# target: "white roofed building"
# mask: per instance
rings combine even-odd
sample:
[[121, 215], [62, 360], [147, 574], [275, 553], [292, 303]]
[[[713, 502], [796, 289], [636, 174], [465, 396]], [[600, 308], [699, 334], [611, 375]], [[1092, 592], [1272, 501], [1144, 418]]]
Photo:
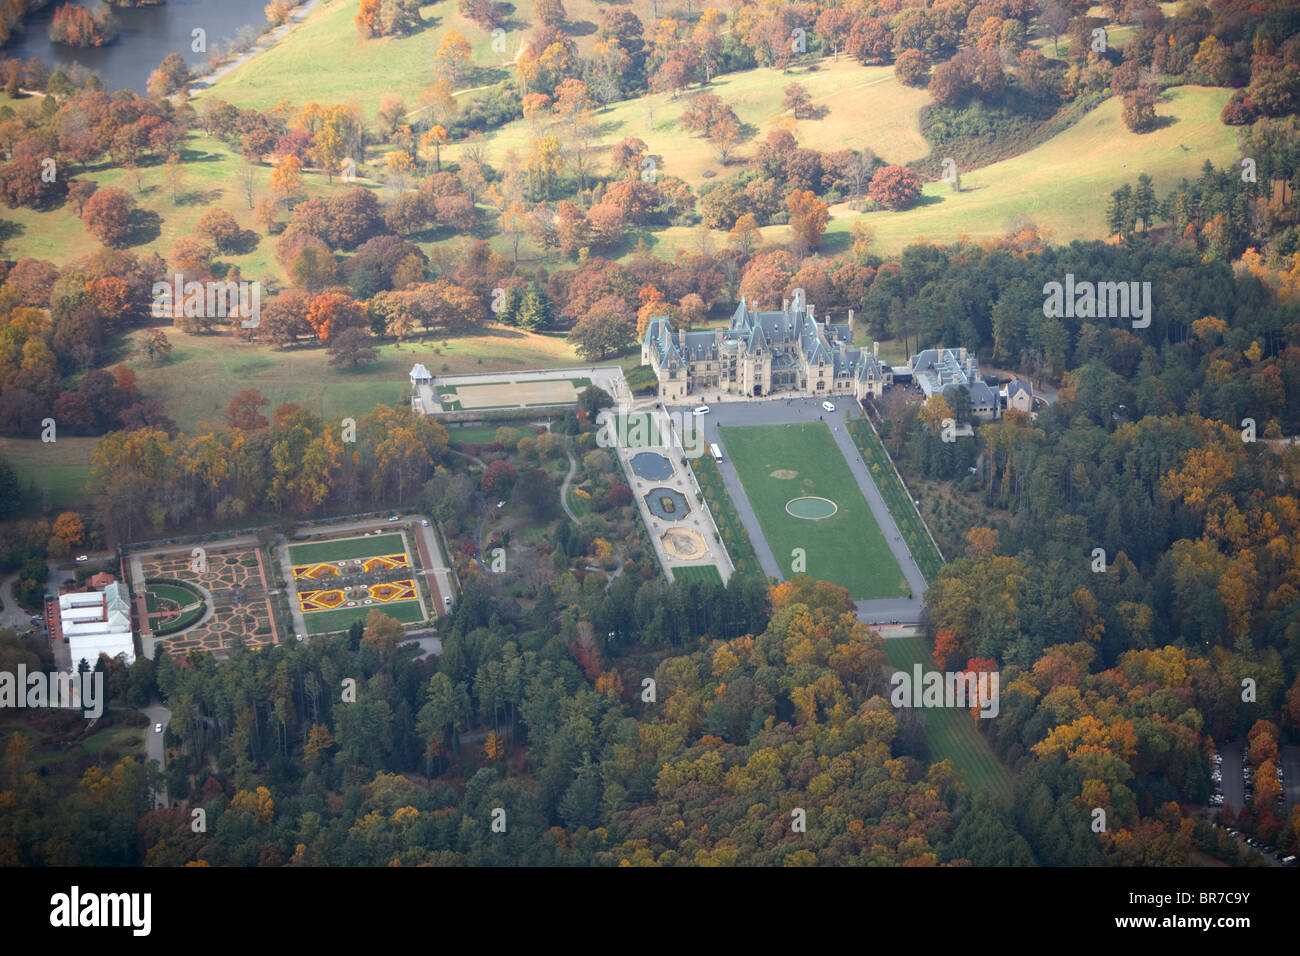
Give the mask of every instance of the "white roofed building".
[[437, 403], [433, 387], [433, 376], [422, 363], [415, 363], [410, 373], [412, 410], [418, 414], [428, 415], [433, 412]]
[[128, 593], [120, 582], [114, 582], [103, 589], [59, 595], [60, 629], [62, 636], [67, 638], [73, 669], [84, 659], [93, 667], [102, 653], [112, 658], [122, 655], [129, 666], [135, 658]]

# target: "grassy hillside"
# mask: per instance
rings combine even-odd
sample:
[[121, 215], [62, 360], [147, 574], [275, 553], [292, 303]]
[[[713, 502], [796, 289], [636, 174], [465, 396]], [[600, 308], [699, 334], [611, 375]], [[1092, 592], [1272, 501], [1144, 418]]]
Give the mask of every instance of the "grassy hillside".
[[[1191, 86], [1168, 89], [1156, 108], [1164, 124], [1150, 134], [1131, 134], [1122, 123], [1120, 99], [1111, 97], [1069, 129], [1029, 152], [961, 175], [962, 192], [954, 193], [946, 182], [926, 183], [920, 203], [904, 212], [856, 213], [845, 204], [834, 206], [821, 251], [831, 255], [848, 249], [852, 223], [860, 218], [875, 228], [877, 252], [891, 255], [921, 237], [945, 244], [965, 235], [977, 238], [1001, 235], [1015, 215], [1027, 214], [1058, 243], [1106, 237], [1105, 214], [1109, 192], [1147, 172], [1161, 195], [1184, 177], [1195, 178], [1206, 159], [1220, 166], [1234, 162], [1239, 155], [1235, 130], [1220, 123], [1219, 114], [1231, 91], [1220, 88]], [[674, 227], [655, 235], [659, 255], [699, 246], [698, 230]], [[788, 240], [788, 226], [769, 226], [762, 230], [766, 240], [781, 242]], [[716, 246], [726, 239], [720, 231], [712, 237]]]
[[[532, 2], [518, 2], [505, 27], [505, 52], [493, 51], [491, 34], [459, 13], [456, 0], [445, 0], [420, 6], [427, 27], [412, 36], [369, 39], [360, 36], [352, 20], [357, 12], [356, 0], [324, 0], [278, 44], [230, 73], [202, 95], [214, 95], [243, 108], [268, 109], [287, 97], [300, 105], [314, 100], [321, 103], [354, 102], [372, 116], [385, 93], [399, 93], [414, 109], [421, 91], [433, 82], [431, 65], [438, 45], [447, 29], [455, 29], [469, 42], [477, 70], [471, 84], [489, 84], [505, 77], [520, 46], [534, 26]], [[607, 5], [590, 0], [566, 0], [567, 30], [574, 38], [581, 54], [588, 54], [594, 42], [597, 25]], [[634, 0], [627, 4], [647, 24], [653, 19], [654, 0]]]
[[[815, 69], [781, 71], [761, 68], [722, 76], [703, 89], [713, 93], [732, 106], [749, 136], [728, 167], [722, 167], [706, 139], [679, 129], [678, 122], [689, 97], [657, 94], [617, 103], [596, 114], [601, 146], [608, 148], [627, 136], [637, 136], [646, 142], [649, 153], [662, 157], [661, 172], [682, 178], [695, 188], [707, 181], [706, 172], [720, 177], [742, 167], [770, 131], [789, 124], [780, 109], [785, 87], [797, 81], [808, 90], [815, 106], [825, 110], [823, 118], [801, 120], [791, 128], [801, 145], [821, 150], [850, 148], [872, 151], [889, 162], [908, 163], [929, 151], [919, 127], [919, 110], [930, 100], [927, 92], [900, 85], [890, 67], [864, 67], [846, 56], [836, 63], [821, 60]], [[534, 132], [529, 123], [520, 119], [484, 137], [489, 162], [498, 165], [509, 148], [524, 156]], [[444, 154], [454, 159], [460, 147], [452, 146]]]
[[[181, 154], [183, 181], [173, 202], [171, 188], [165, 184], [165, 166], [161, 164], [140, 168], [138, 184], [135, 173], [105, 165], [70, 170], [73, 177], [98, 183], [100, 187], [117, 187], [129, 192], [146, 219], [153, 219], [137, 235], [138, 242], [129, 248], [137, 253], [153, 250], [165, 258], [176, 239], [194, 234], [196, 221], [211, 207], [227, 209], [247, 230], [254, 227], [242, 180], [244, 160], [221, 142], [191, 131]], [[99, 241], [89, 234], [71, 206], [65, 205], [43, 212], [24, 207], [5, 210], [3, 218], [17, 224], [16, 234], [5, 241], [5, 255], [13, 260], [25, 257], [44, 258], [59, 264], [99, 248]], [[246, 279], [258, 279], [268, 274], [283, 278], [283, 271], [274, 257], [274, 239], [261, 236], [255, 247], [241, 254], [221, 254], [218, 261], [238, 266]], [[270, 165], [254, 166], [254, 201], [269, 194]], [[305, 196], [330, 195], [324, 175], [303, 174]], [[333, 189], [344, 188], [336, 178]], [[359, 178], [355, 185], [369, 185]]]

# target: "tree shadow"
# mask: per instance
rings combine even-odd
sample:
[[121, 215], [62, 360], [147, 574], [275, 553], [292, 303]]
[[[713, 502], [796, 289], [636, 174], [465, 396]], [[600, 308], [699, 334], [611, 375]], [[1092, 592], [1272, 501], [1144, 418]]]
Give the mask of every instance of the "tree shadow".
[[568, 35], [576, 38], [590, 35], [595, 33], [598, 25], [593, 22], [585, 20], [580, 20], [575, 22], [566, 22], [564, 25], [564, 32]]
[[223, 160], [224, 156], [216, 151], [201, 150], [186, 148], [182, 148], [179, 154], [180, 162], [184, 164], [200, 162], [218, 162]]
[[510, 73], [508, 69], [501, 67], [479, 67], [474, 70], [473, 81], [473, 86], [489, 86], [498, 84], [510, 78]]
[[0, 242], [9, 240], [25, 234], [27, 230], [23, 224], [13, 221], [0, 219]]
[[[1157, 115], [1153, 130], [1167, 129], [1180, 121], [1177, 116], [1167, 115]], [[1179, 143], [1184, 152], [1190, 152], [1191, 148]]]
[[224, 194], [224, 190], [218, 188], [207, 190], [194, 190], [178, 194], [177, 205], [212, 205]]
[[130, 230], [127, 241], [124, 245], [131, 246], [141, 245], [157, 240], [161, 232], [162, 218], [153, 210], [138, 209], [132, 210]]

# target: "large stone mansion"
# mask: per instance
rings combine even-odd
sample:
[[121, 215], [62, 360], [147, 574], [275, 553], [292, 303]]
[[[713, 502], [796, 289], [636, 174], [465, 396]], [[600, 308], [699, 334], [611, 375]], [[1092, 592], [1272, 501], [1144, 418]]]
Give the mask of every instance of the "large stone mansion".
[[651, 366], [658, 376], [660, 397], [671, 401], [712, 390], [749, 397], [785, 392], [814, 396], [837, 394], [857, 397], [880, 396], [886, 386], [893, 383], [893, 369], [878, 360], [878, 343], [872, 351], [853, 347], [853, 320], [851, 310], [845, 325], [816, 320], [813, 306], [785, 300], [780, 311], [757, 312], [749, 310], [743, 297], [727, 328], [696, 331], [672, 330], [666, 316], [651, 318], [641, 345], [641, 364]]
[[[728, 327], [689, 332], [681, 329], [673, 331], [666, 316], [651, 318], [641, 345], [641, 365], [650, 365], [658, 376], [660, 398], [679, 402], [690, 396], [714, 392], [749, 397], [786, 393], [803, 397], [842, 395], [858, 399], [881, 396], [886, 386], [912, 381], [927, 398], [961, 388], [968, 389], [973, 415], [986, 420], [998, 417], [1000, 398], [983, 380], [976, 357], [964, 348], [946, 349], [942, 346], [915, 353], [906, 366], [892, 367], [879, 360], [879, 342], [870, 351], [853, 347], [853, 311], [849, 310], [846, 324], [817, 321], [813, 306], [787, 300], [780, 311], [750, 311], [743, 297]], [[1007, 392], [1008, 405], [1028, 411], [1032, 408], [1032, 392], [1026, 384], [1013, 380]]]

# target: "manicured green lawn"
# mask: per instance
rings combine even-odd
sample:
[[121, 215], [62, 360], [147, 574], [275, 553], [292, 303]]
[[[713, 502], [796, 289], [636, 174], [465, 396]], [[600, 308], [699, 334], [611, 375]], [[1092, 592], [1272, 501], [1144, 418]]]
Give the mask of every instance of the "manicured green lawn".
[[721, 585], [722, 581], [718, 568], [714, 565], [701, 565], [697, 566], [675, 566], [672, 570], [674, 581], [683, 582], [694, 580], [715, 582]]
[[146, 597], [154, 596], [158, 598], [168, 599], [176, 603], [179, 607], [184, 608], [202, 600], [200, 595], [181, 586], [168, 584], [148, 584]]
[[[975, 727], [975, 722], [968, 710], [947, 708], [923, 708], [919, 711], [932, 761], [951, 760], [958, 771], [963, 772], [973, 792], [983, 792], [1005, 803], [1010, 803], [1013, 789], [1013, 775], [998, 759], [985, 739]], [[934, 659], [922, 638], [890, 638], [883, 642], [892, 667], [911, 672], [914, 664], [921, 663], [923, 670], [935, 670]]]
[[403, 553], [406, 549], [402, 534], [389, 534], [337, 539], [289, 546], [290, 558], [294, 565], [299, 565]]
[[859, 418], [848, 422], [849, 433], [861, 453], [886, 504], [927, 583], [933, 580], [944, 562], [908, 492], [900, 480], [875, 430], [867, 419]]
[[500, 426], [472, 426], [468, 427], [448, 427], [449, 444], [456, 446], [492, 444], [495, 440], [495, 434]]
[[[909, 586], [825, 422], [790, 425], [724, 427], [719, 430], [726, 454], [730, 456], [771, 549], [787, 578], [793, 574], [794, 549], [802, 549], [805, 561], [802, 570], [814, 578], [845, 586], [854, 600], [907, 596]], [[833, 516], [819, 520], [796, 519], [785, 510], [786, 502], [801, 495], [828, 498], [839, 507]]]
[[371, 610], [377, 610], [394, 618], [402, 623], [416, 623], [425, 619], [419, 601], [410, 600], [361, 607], [312, 612], [304, 615], [304, 622], [309, 634], [317, 634], [345, 630], [356, 620], [364, 622]]

